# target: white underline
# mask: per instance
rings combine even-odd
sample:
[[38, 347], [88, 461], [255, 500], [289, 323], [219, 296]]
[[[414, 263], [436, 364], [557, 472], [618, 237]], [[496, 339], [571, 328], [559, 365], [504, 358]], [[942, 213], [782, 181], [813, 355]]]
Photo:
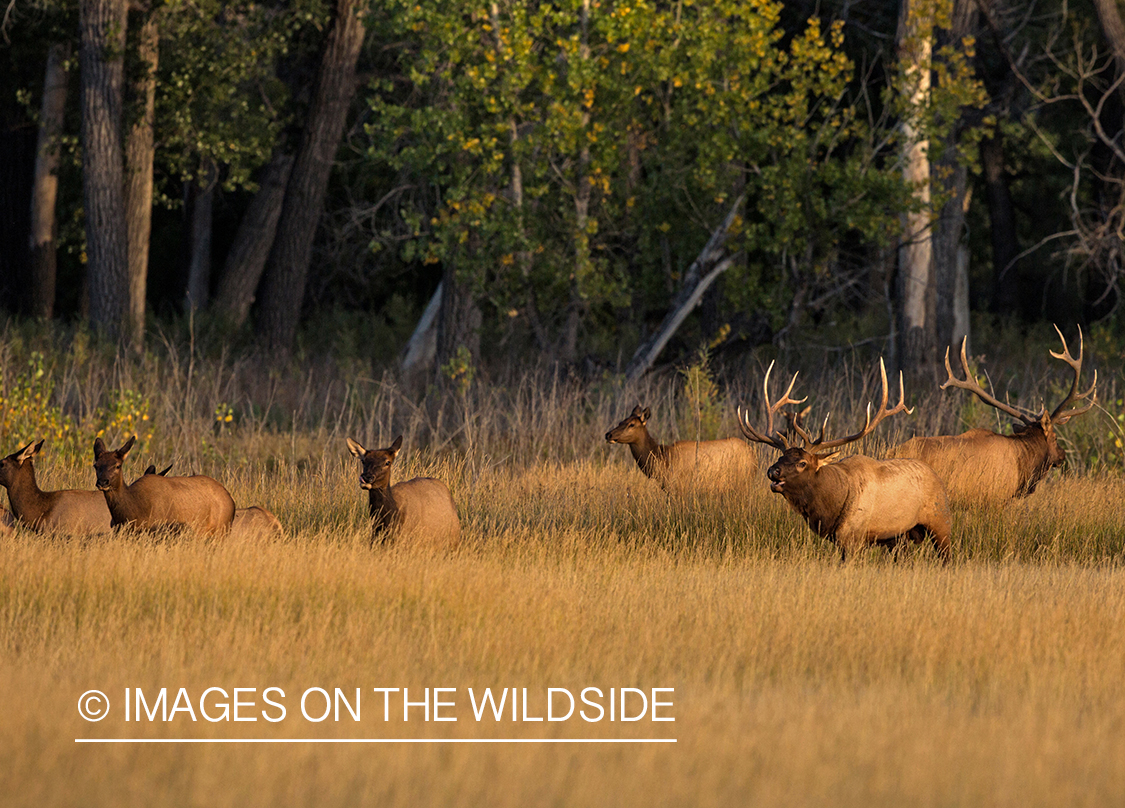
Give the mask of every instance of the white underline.
[[607, 743], [630, 744], [661, 743], [678, 743], [676, 738], [637, 739], [617, 738], [604, 739], [600, 738], [494, 738], [472, 739], [459, 738], [447, 739], [413, 738], [254, 738], [242, 739], [220, 738], [164, 738], [156, 739], [134, 738], [76, 738], [74, 743], [129, 743], [144, 744], [167, 743], [262, 743], [270, 744], [279, 743], [334, 743], [423, 744], [427, 743], [440, 744], [533, 743], [551, 744], [560, 743]]

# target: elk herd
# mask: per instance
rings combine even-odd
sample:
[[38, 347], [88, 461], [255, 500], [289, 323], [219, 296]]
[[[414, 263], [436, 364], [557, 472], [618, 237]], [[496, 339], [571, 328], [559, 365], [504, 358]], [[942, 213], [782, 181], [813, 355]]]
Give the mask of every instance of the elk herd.
[[[1037, 411], [1000, 401], [981, 387], [969, 367], [964, 341], [959, 354], [963, 379], [952, 370], [948, 348], [944, 360], [949, 378], [939, 387], [966, 390], [989, 406], [1017, 420], [1011, 436], [976, 428], [958, 435], [915, 437], [893, 448], [884, 460], [856, 454], [840, 458], [841, 449], [872, 434], [884, 420], [908, 410], [900, 372], [898, 403], [890, 407], [887, 371], [880, 359], [881, 396], [877, 408], [868, 403], [864, 421], [853, 434], [829, 439], [827, 415], [815, 437], [803, 422], [810, 409], [794, 410], [807, 399], [793, 399], [797, 373], [774, 403], [770, 401], [771, 362], [763, 377], [764, 426], [757, 428], [750, 413], [738, 407], [737, 418], [742, 437], [661, 444], [648, 431], [651, 409], [638, 406], [604, 436], [607, 443], [627, 445], [640, 471], [669, 492], [692, 483], [718, 489], [746, 488], [758, 473], [755, 443], [777, 450], [781, 455], [765, 472], [771, 492], [779, 493], [815, 534], [836, 544], [843, 559], [873, 543], [892, 550], [902, 541], [920, 542], [928, 538], [944, 563], [952, 559], [950, 505], [997, 504], [1032, 493], [1048, 472], [1065, 461], [1055, 428], [1095, 407], [1098, 375], [1087, 390], [1080, 391], [1083, 351], [1081, 331], [1076, 359], [1059, 330], [1063, 351], [1049, 353], [1069, 366], [1074, 376], [1068, 393], [1053, 409]], [[74, 535], [98, 533], [126, 527], [141, 530], [189, 528], [208, 536], [283, 536], [279, 520], [263, 506], [239, 507], [222, 483], [205, 475], [173, 476], [152, 466], [131, 483], [124, 482], [124, 464], [136, 438], [111, 451], [99, 437], [93, 444], [96, 490], [42, 491], [37, 484], [33, 459], [43, 450], [44, 441], [29, 444], [0, 460], [0, 485], [7, 489], [10, 512], [0, 509], [0, 535], [22, 525], [34, 531]], [[346, 448], [360, 463], [359, 484], [367, 493], [372, 543], [398, 542], [447, 549], [458, 545], [461, 530], [457, 509], [446, 483], [426, 476], [391, 484], [392, 467], [403, 445], [401, 435], [387, 448], [368, 449], [349, 437]]]

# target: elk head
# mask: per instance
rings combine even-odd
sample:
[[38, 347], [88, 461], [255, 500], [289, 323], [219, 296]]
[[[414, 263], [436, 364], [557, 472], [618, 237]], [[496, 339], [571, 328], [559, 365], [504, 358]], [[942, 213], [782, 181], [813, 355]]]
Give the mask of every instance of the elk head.
[[8, 487], [16, 480], [19, 470], [25, 462], [41, 451], [45, 439], [37, 443], [33, 442], [0, 460], [0, 486]]
[[360, 485], [363, 490], [384, 489], [389, 485], [392, 464], [402, 444], [402, 437], [400, 434], [390, 446], [384, 449], [374, 449], [368, 450], [350, 438], [345, 439], [349, 450], [361, 463]]
[[643, 409], [639, 405], [633, 408], [633, 412], [611, 430], [606, 433], [606, 442], [611, 443], [631, 444], [642, 442], [647, 435], [647, 422], [651, 415], [651, 411], [647, 407]]
[[790, 397], [797, 378], [796, 372], [787, 389], [777, 402], [770, 404], [768, 389], [773, 362], [767, 370], [763, 386], [767, 423], [764, 433], [757, 432], [749, 423], [746, 414], [739, 407], [738, 416], [740, 428], [747, 440], [772, 446], [782, 452], [782, 456], [767, 470], [771, 491], [783, 494], [789, 500], [812, 487], [819, 470], [837, 458], [839, 447], [859, 440], [872, 432], [882, 420], [900, 412], [913, 412], [905, 407], [902, 377], [900, 372], [900, 401], [892, 408], [887, 408], [889, 393], [885, 366], [881, 358], [880, 365], [882, 392], [879, 408], [873, 418], [871, 403], [867, 405], [865, 425], [853, 435], [827, 440], [825, 434], [829, 418], [825, 418], [815, 439], [797, 418], [787, 419], [790, 427], [802, 441], [803, 446], [792, 445], [784, 432], [775, 429], [776, 415], [785, 405], [800, 405], [805, 399], [795, 400]]
[[[1017, 435], [1034, 435], [1038, 432], [1043, 434], [1046, 443], [1045, 470], [1062, 465], [1066, 455], [1058, 444], [1055, 428], [1068, 422], [1071, 418], [1089, 411], [1096, 403], [1097, 374], [1095, 370], [1093, 384], [1083, 393], [1079, 393], [1079, 387], [1084, 348], [1082, 333], [1079, 327], [1080, 349], [1077, 359], [1072, 356], [1062, 332], [1056, 325], [1055, 329], [1062, 342], [1062, 352], [1049, 351], [1050, 355], [1067, 363], [1073, 371], [1074, 377], [1068, 395], [1049, 413], [1045, 404], [1040, 412], [1034, 411], [1002, 402], [982, 389], [969, 367], [966, 352], [967, 337], [962, 341], [960, 359], [965, 379], [956, 379], [950, 364], [948, 347], [945, 356], [945, 364], [948, 375], [947, 381], [940, 386], [942, 390], [952, 386], [972, 393], [985, 403], [1017, 419], [1018, 423], [1013, 425], [1013, 433]], [[1084, 400], [1088, 400], [1084, 406], [1070, 406]]]
[[131, 436], [119, 449], [112, 451], [108, 450], [101, 438], [96, 438], [94, 444], [94, 467], [97, 478], [96, 486], [98, 490], [105, 491], [118, 489], [123, 485], [121, 473], [124, 459], [134, 444], [136, 436]]

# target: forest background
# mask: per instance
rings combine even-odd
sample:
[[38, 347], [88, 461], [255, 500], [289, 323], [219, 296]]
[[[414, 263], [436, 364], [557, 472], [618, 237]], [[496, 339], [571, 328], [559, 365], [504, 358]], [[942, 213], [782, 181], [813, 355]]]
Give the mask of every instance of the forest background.
[[584, 374], [624, 371], [634, 378], [658, 361], [679, 361], [704, 347], [735, 358], [754, 345], [870, 344], [901, 368], [929, 368], [977, 322], [1094, 324], [1117, 338], [1125, 213], [1125, 30], [1121, 3], [987, 0], [673, 2], [451, 3], [274, 2], [11, 2], [5, 8], [0, 66], [0, 305], [7, 313], [76, 323], [134, 350], [185, 322], [278, 362], [320, 351], [444, 380], [486, 369], [546, 362]]

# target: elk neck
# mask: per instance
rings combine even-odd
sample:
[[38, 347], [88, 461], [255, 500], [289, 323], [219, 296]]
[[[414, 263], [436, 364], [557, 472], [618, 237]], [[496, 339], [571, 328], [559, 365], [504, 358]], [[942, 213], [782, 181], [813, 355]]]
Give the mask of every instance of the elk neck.
[[399, 509], [392, 492], [389, 479], [380, 486], [374, 486], [369, 489], [369, 512], [373, 522], [373, 529], [375, 533], [381, 533], [390, 527], [398, 517]]
[[634, 459], [640, 469], [646, 476], [653, 477], [661, 470], [667, 468], [669, 461], [669, 447], [659, 444], [644, 427], [640, 439], [628, 445]]
[[845, 475], [839, 473], [839, 469], [831, 464], [820, 469], [809, 479], [796, 479], [787, 481], [782, 495], [790, 505], [807, 523], [812, 530], [822, 537], [834, 539], [837, 530], [847, 516], [851, 494], [851, 488]]
[[1050, 460], [1051, 448], [1047, 434], [1037, 423], [1023, 431], [1009, 436], [1019, 448], [1018, 464], [1020, 484], [1015, 497], [1024, 497], [1034, 492], [1038, 484], [1052, 468]]
[[35, 524], [46, 515], [49, 505], [49, 497], [38, 486], [32, 459], [28, 458], [22, 463], [8, 486], [8, 493], [9, 503], [15, 515], [23, 522], [30, 525]]

